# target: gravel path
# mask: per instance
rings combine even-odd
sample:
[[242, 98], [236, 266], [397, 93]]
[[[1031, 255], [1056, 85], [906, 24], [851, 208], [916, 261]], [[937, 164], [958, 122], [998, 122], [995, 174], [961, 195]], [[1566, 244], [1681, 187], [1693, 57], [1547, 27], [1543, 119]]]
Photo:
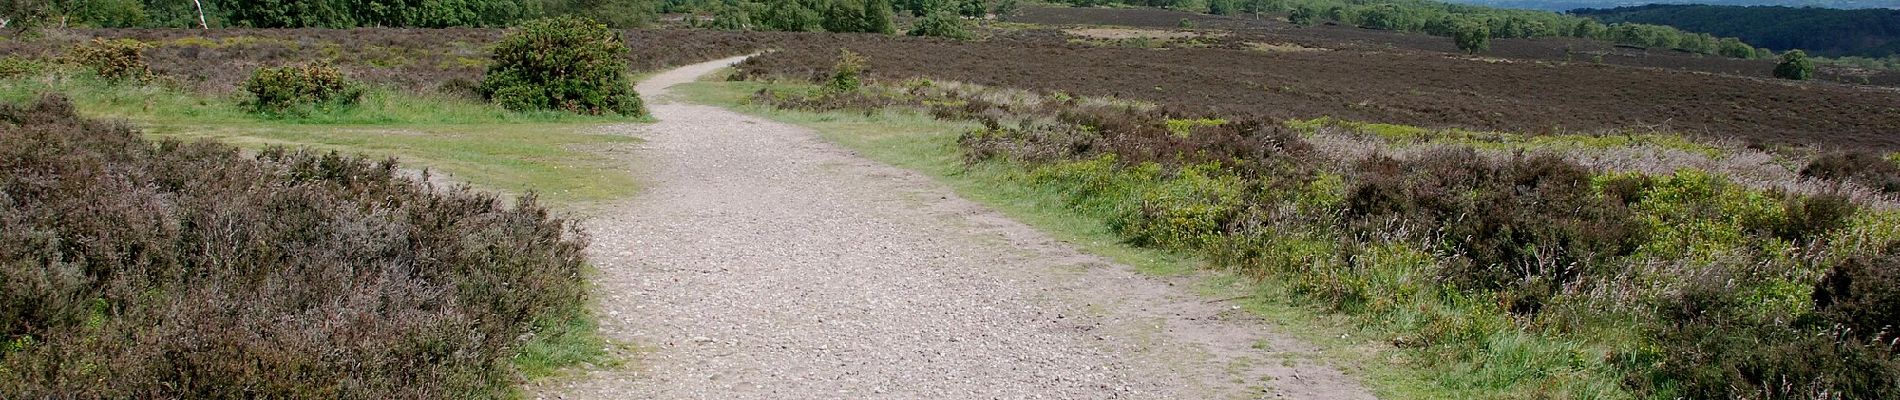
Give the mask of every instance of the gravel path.
[[1360, 399], [1373, 397], [1350, 377], [1312, 362], [1317, 352], [1234, 307], [1191, 294], [1186, 280], [1143, 276], [1122, 265], [1094, 257], [960, 197], [923, 176], [863, 159], [819, 139], [811, 131], [714, 107], [666, 101], [666, 89], [735, 62], [735, 58], [684, 67], [655, 76], [638, 87], [660, 123], [624, 128], [647, 141], [635, 154], [647, 185], [637, 197], [589, 221], [604, 334], [641, 347], [626, 368], [593, 371], [533, 388], [542, 398], [773, 399], [867, 398], [890, 399], [972, 399], [1241, 398]]

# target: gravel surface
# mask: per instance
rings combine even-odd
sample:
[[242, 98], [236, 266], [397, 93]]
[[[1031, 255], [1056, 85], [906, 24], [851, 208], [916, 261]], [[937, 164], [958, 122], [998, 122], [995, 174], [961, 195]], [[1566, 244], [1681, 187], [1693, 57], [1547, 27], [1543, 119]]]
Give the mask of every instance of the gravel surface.
[[622, 128], [646, 141], [636, 153], [646, 186], [638, 196], [589, 221], [604, 334], [639, 347], [628, 367], [588, 371], [531, 388], [542, 398], [775, 399], [860, 398], [895, 399], [974, 399], [1241, 398], [1360, 399], [1373, 397], [1351, 378], [1313, 361], [1322, 355], [1230, 305], [1193, 295], [1187, 278], [1155, 278], [1091, 255], [964, 199], [917, 173], [865, 160], [819, 139], [811, 131], [718, 108], [667, 101], [665, 89], [738, 61], [734, 58], [685, 67], [656, 76], [638, 86], [660, 123]]

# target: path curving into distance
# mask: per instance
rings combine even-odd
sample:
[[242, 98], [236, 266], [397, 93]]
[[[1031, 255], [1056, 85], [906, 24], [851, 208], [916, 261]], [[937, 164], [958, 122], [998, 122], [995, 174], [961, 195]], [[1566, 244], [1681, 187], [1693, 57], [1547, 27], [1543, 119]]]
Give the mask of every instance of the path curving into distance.
[[659, 123], [624, 127], [645, 141], [636, 153], [646, 186], [637, 196], [588, 221], [603, 335], [641, 347], [624, 368], [592, 371], [533, 388], [541, 398], [606, 399], [1186, 399], [1247, 398], [1368, 399], [1373, 397], [1349, 376], [1314, 362], [1315, 351], [1240, 310], [1193, 294], [1184, 280], [1146, 276], [1120, 264], [1093, 256], [967, 200], [920, 174], [863, 159], [818, 138], [812, 131], [715, 107], [669, 101], [666, 90], [741, 60], [743, 56], [687, 66], [657, 75], [637, 86]]

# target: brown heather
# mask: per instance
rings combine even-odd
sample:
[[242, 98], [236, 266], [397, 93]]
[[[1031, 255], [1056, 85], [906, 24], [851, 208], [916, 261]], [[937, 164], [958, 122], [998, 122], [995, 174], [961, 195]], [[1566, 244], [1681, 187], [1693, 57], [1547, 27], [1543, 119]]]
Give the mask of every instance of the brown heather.
[[569, 222], [552, 217], [529, 196], [513, 207], [489, 194], [433, 187], [401, 176], [393, 161], [374, 162], [332, 153], [271, 149], [253, 155], [213, 142], [147, 141], [127, 125], [79, 119], [68, 101], [51, 96], [27, 107], [0, 104], [0, 201], [0, 393], [19, 398], [456, 398], [504, 396], [515, 379], [509, 361], [540, 319], [569, 317], [583, 303], [583, 238]]

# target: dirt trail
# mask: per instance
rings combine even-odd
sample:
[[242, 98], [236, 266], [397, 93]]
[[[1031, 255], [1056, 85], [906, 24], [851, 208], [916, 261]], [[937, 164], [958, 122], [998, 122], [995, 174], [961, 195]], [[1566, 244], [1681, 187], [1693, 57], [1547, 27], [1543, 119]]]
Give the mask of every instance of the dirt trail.
[[535, 388], [542, 398], [795, 399], [844, 398], [939, 399], [1265, 398], [1358, 399], [1373, 397], [1350, 377], [1312, 362], [1317, 353], [1237, 309], [1193, 295], [1185, 282], [1139, 275], [1128, 267], [1094, 257], [960, 197], [922, 175], [866, 160], [818, 139], [812, 131], [712, 107], [667, 101], [666, 90], [739, 60], [735, 58], [683, 67], [656, 76], [638, 86], [660, 123], [626, 128], [646, 141], [636, 155], [648, 175], [641, 195], [589, 222], [605, 334], [642, 347], [627, 368], [595, 371]]

